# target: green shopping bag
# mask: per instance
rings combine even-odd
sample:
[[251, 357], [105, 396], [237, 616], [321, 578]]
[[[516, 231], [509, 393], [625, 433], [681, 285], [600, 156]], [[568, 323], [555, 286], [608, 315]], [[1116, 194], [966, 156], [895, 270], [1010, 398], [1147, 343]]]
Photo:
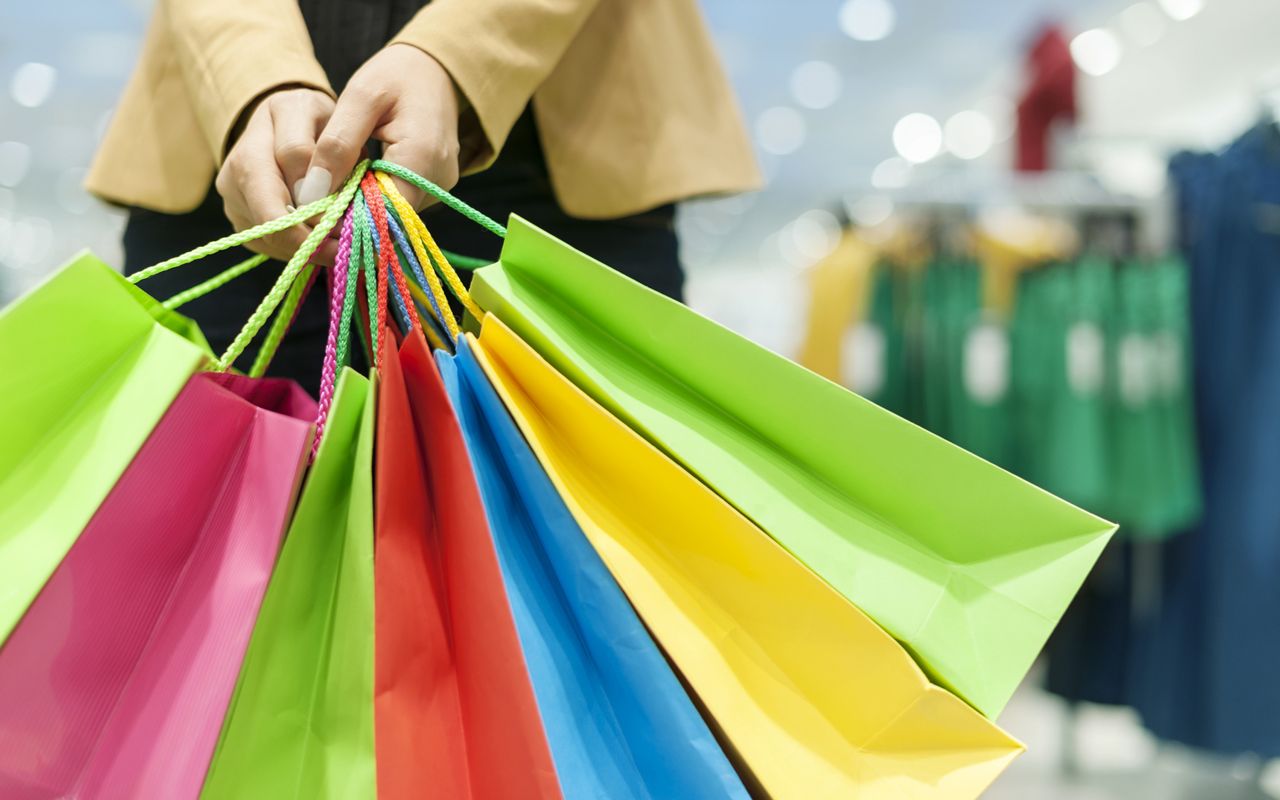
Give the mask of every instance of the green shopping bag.
[[1115, 527], [1064, 502], [607, 268], [518, 218], [513, 218], [499, 262], [476, 271], [472, 291], [478, 304], [507, 323], [573, 381], [730, 501], [904, 644], [933, 677], [988, 715], [997, 715], [1024, 674]]
[[376, 795], [374, 754], [373, 533], [372, 466], [375, 408], [373, 384], [348, 368], [343, 368], [323, 438], [269, 585], [202, 793], [202, 798], [372, 798]]
[[190, 376], [213, 354], [194, 324], [159, 303], [88, 253], [83, 253], [36, 288], [0, 312], [0, 642], [4, 641]]

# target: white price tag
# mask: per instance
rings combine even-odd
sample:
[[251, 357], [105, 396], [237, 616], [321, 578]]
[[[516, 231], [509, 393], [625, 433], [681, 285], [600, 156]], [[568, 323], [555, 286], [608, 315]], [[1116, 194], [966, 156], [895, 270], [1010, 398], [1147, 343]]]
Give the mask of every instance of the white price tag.
[[1080, 321], [1071, 326], [1066, 336], [1066, 368], [1068, 384], [1072, 392], [1078, 396], [1089, 397], [1096, 395], [1102, 388], [1105, 375], [1105, 343], [1103, 334], [1095, 323], [1087, 321]]
[[1118, 352], [1119, 392], [1122, 402], [1133, 409], [1145, 406], [1151, 399], [1155, 389], [1154, 359], [1152, 357], [1153, 347], [1148, 337], [1135, 333], [1130, 333], [1121, 338]]
[[963, 378], [966, 391], [977, 402], [984, 405], [992, 405], [1000, 401], [1008, 391], [1010, 350], [1007, 332], [1002, 326], [987, 321], [976, 325], [968, 332], [964, 346]]
[[841, 372], [849, 389], [865, 396], [875, 396], [883, 389], [886, 378], [886, 337], [879, 326], [872, 322], [862, 321], [847, 330], [844, 336], [841, 353]]

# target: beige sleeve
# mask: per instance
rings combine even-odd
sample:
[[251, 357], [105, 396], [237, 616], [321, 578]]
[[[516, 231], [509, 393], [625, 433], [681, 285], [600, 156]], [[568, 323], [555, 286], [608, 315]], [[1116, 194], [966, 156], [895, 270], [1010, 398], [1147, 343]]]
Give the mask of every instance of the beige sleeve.
[[445, 67], [469, 105], [468, 115], [474, 115], [474, 124], [469, 125], [464, 114], [461, 136], [464, 172], [471, 172], [489, 165], [537, 88], [550, 74], [597, 4], [597, 0], [435, 0], [421, 10], [391, 42], [410, 44], [428, 53]]
[[192, 101], [201, 131], [216, 162], [220, 163], [229, 144], [228, 138], [244, 109], [269, 90], [284, 85], [301, 85], [334, 94], [323, 69], [316, 59], [304, 20], [295, 0], [161, 0], [160, 11], [168, 24], [179, 69]]

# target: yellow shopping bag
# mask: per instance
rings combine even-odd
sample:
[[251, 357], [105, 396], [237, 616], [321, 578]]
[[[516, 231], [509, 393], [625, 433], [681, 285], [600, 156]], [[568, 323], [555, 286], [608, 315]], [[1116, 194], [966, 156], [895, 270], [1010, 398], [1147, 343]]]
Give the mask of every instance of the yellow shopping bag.
[[903, 647], [730, 505], [570, 383], [492, 314], [485, 318], [478, 343], [468, 334], [476, 355], [583, 530], [722, 733], [740, 768], [772, 797], [817, 800], [821, 798], [967, 798], [979, 795], [1022, 749], [1021, 745], [954, 695], [930, 683]]

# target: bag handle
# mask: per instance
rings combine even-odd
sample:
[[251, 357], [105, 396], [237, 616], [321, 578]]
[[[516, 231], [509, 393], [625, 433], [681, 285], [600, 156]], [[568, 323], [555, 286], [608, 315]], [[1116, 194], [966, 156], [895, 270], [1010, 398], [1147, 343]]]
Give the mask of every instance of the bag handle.
[[352, 263], [351, 254], [353, 238], [353, 209], [348, 209], [344, 214], [335, 261], [331, 274], [330, 297], [330, 317], [323, 363], [317, 416], [311, 456], [312, 461], [317, 456], [334, 397], [337, 371], [341, 357], [344, 361], [350, 333], [350, 324], [354, 309], [354, 291], [348, 292], [348, 285], [354, 290], [355, 275], [351, 270]]
[[218, 361], [219, 370], [228, 370], [262, 327], [269, 316], [277, 307], [305, 264], [334, 227], [355, 194], [359, 181], [368, 165], [366, 161], [359, 164], [332, 202], [324, 211], [320, 219], [288, 262], [275, 284]]
[[[187, 303], [204, 296], [219, 288], [234, 279], [254, 269], [267, 261], [268, 257], [263, 254], [257, 254], [196, 285], [173, 296], [161, 303], [166, 310], [176, 310]], [[134, 276], [130, 276], [130, 280], [135, 283]]]
[[354, 195], [353, 205], [354, 219], [353, 234], [355, 238], [355, 252], [360, 258], [360, 268], [363, 274], [369, 320], [368, 328], [370, 360], [372, 368], [376, 369], [381, 363], [381, 330], [385, 319], [383, 315], [383, 305], [380, 301], [379, 294], [376, 255], [370, 230], [363, 195], [358, 192]]
[[389, 228], [387, 211], [376, 179], [367, 172], [362, 180], [361, 189], [370, 219], [370, 228], [378, 249], [379, 280], [385, 281], [390, 280], [398, 309], [402, 312], [406, 335], [411, 334], [415, 327], [415, 315], [408, 312], [409, 295], [406, 279], [396, 254]]
[[370, 169], [376, 172], [382, 172], [402, 179], [434, 197], [444, 204], [486, 228], [498, 236], [505, 238], [506, 228], [489, 217], [425, 178], [404, 167], [389, 161], [379, 159], [370, 163]]
[[414, 248], [411, 245], [394, 205], [388, 209], [388, 225], [400, 255], [409, 265], [414, 278], [408, 285], [408, 291], [413, 302], [421, 305], [424, 310], [419, 316], [424, 331], [430, 344], [436, 348], [445, 348], [445, 335], [441, 335], [440, 320], [443, 319], [439, 306], [439, 302], [434, 295], [427, 293], [422, 287], [428, 287], [428, 281]]
[[[385, 195], [404, 223], [409, 237], [420, 261], [425, 261], [434, 267], [426, 276], [432, 285], [433, 293], [439, 296], [439, 278], [434, 274], [438, 271], [443, 276], [451, 291], [469, 313], [477, 319], [482, 319], [485, 313], [473, 300], [452, 266], [442, 253], [421, 219], [386, 175], [375, 173]], [[446, 317], [442, 320], [452, 339], [456, 339], [461, 333], [445, 298], [440, 298], [437, 311], [443, 311]]]
[[273, 360], [284, 337], [293, 324], [320, 271], [313, 263], [307, 263], [298, 277], [290, 287], [274, 318], [247, 374], [251, 377], [262, 377]]

